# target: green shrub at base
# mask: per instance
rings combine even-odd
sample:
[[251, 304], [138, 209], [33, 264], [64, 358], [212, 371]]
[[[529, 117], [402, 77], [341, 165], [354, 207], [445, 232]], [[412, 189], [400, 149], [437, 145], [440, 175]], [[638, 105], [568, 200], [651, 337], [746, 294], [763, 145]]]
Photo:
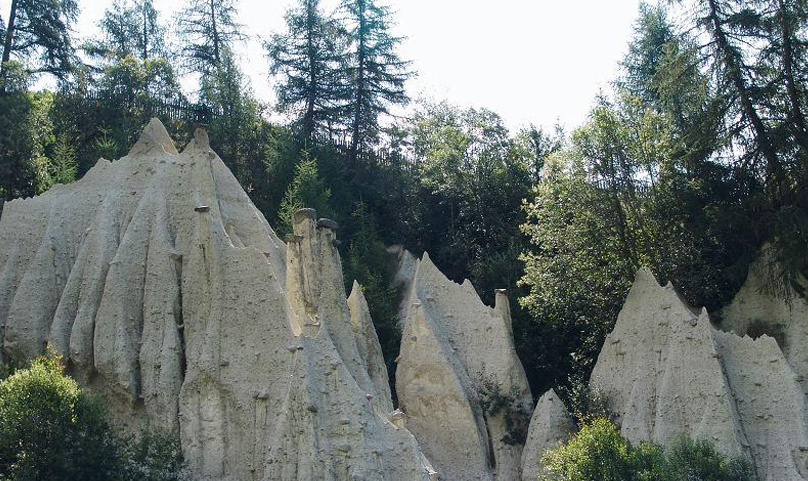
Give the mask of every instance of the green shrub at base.
[[537, 474], [540, 481], [756, 481], [757, 479], [751, 466], [743, 459], [729, 458], [717, 452], [713, 444], [707, 441], [694, 441], [684, 437], [666, 450], [653, 443], [641, 443], [635, 446], [620, 435], [617, 426], [605, 419], [597, 419], [583, 427], [569, 442], [546, 452], [542, 457], [544, 472]]
[[184, 475], [182, 457], [177, 440], [168, 434], [150, 433], [143, 434], [139, 441], [125, 441], [116, 436], [106, 420], [103, 409], [98, 401], [82, 392], [76, 381], [65, 375], [57, 357], [42, 357], [34, 360], [30, 368], [18, 370], [0, 382], [0, 481], [180, 481]]

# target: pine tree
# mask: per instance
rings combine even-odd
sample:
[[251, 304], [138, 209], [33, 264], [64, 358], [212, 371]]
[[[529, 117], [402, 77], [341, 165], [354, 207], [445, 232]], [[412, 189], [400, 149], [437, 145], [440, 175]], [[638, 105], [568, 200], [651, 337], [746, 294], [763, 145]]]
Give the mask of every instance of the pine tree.
[[77, 20], [79, 10], [77, 0], [12, 0], [9, 16], [5, 25], [0, 70], [0, 92], [4, 92], [9, 63], [14, 57], [21, 61], [33, 73], [49, 73], [63, 78], [71, 69], [74, 56], [69, 33], [69, 25]]
[[323, 13], [317, 0], [300, 0], [298, 6], [287, 11], [285, 18], [287, 30], [284, 34], [275, 34], [265, 45], [271, 64], [270, 74], [282, 76], [277, 86], [278, 108], [298, 118], [302, 140], [311, 141], [321, 134], [331, 134], [339, 120], [339, 116], [347, 98], [347, 92], [340, 74], [340, 66], [343, 59], [344, 31], [336, 21]]
[[165, 28], [159, 23], [159, 14], [153, 4], [153, 0], [115, 0], [112, 7], [106, 10], [103, 19], [98, 23], [104, 35], [102, 40], [90, 43], [84, 48], [93, 56], [109, 58], [113, 57], [119, 59], [129, 56], [137, 57], [144, 61], [151, 58], [162, 57], [166, 56], [165, 35]]
[[179, 13], [178, 20], [179, 33], [186, 45], [182, 50], [182, 54], [190, 63], [190, 70], [204, 74], [209, 72], [221, 63], [226, 48], [231, 48], [234, 41], [244, 40], [247, 36], [242, 32], [243, 26], [236, 22], [238, 0], [191, 0], [188, 6]]
[[408, 99], [404, 89], [405, 81], [414, 75], [409, 71], [410, 62], [402, 61], [395, 50], [403, 38], [393, 36], [390, 31], [393, 21], [390, 7], [378, 4], [376, 0], [343, 0], [342, 8], [346, 12], [350, 26], [351, 52], [346, 68], [346, 73], [351, 89], [351, 97], [346, 109], [350, 112], [351, 158], [354, 163], [359, 154], [377, 141], [380, 129], [379, 116], [389, 114], [390, 105], [401, 105], [407, 103]]
[[292, 232], [292, 216], [299, 209], [306, 207], [317, 209], [319, 216], [326, 217], [331, 215], [332, 210], [330, 202], [331, 196], [331, 191], [319, 176], [317, 166], [317, 161], [310, 156], [309, 152], [304, 150], [295, 170], [294, 179], [288, 187], [279, 208], [279, 234], [288, 234]]
[[248, 175], [248, 163], [262, 161], [248, 152], [248, 145], [260, 120], [260, 105], [253, 97], [247, 80], [236, 64], [236, 58], [229, 48], [224, 48], [221, 63], [201, 79], [200, 101], [211, 110], [220, 113], [210, 123], [211, 144], [241, 183], [249, 192], [252, 179]]

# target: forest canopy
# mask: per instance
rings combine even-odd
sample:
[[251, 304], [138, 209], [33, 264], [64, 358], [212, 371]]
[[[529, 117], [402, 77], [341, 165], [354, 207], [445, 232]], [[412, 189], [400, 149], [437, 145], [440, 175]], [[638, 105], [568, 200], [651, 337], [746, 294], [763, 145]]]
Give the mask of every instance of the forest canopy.
[[[491, 303], [494, 288], [507, 288], [512, 299], [515, 342], [535, 394], [555, 386], [568, 402], [578, 396], [639, 266], [649, 266], [660, 281], [671, 281], [691, 304], [716, 309], [727, 302], [745, 279], [747, 265], [769, 241], [786, 271], [769, 279], [774, 290], [808, 271], [808, 129], [805, 85], [808, 78], [808, 8], [800, 1], [679, 0], [658, 5], [642, 3], [627, 51], [609, 91], [594, 99], [586, 123], [573, 129], [527, 127], [512, 131], [493, 110], [408, 97], [407, 83], [417, 72], [399, 52], [402, 39], [392, 33], [396, 12], [381, 0], [342, 0], [334, 11], [315, 0], [296, 0], [286, 14], [284, 30], [262, 33], [270, 68], [265, 79], [276, 87], [277, 101], [269, 105], [256, 97], [234, 48], [248, 35], [237, 21], [240, 1], [192, 1], [177, 18], [163, 18], [152, 0], [111, 0], [93, 38], [81, 39], [70, 28], [80, 12], [77, 0], [13, 0], [7, 18], [0, 18], [3, 35], [0, 81], [0, 200], [37, 195], [55, 185], [80, 179], [99, 158], [122, 158], [150, 117], [159, 117], [180, 144], [188, 141], [193, 125], [207, 124], [212, 145], [274, 228], [283, 234], [295, 209], [308, 205], [339, 222], [346, 284], [356, 279], [363, 287], [390, 367], [398, 349], [397, 295], [391, 283], [392, 265], [384, 246], [399, 244], [417, 254], [428, 251], [435, 264], [453, 280], [470, 279], [484, 300]], [[45, 76], [54, 82], [49, 90], [38, 87]], [[280, 111], [289, 121], [269, 120]]]

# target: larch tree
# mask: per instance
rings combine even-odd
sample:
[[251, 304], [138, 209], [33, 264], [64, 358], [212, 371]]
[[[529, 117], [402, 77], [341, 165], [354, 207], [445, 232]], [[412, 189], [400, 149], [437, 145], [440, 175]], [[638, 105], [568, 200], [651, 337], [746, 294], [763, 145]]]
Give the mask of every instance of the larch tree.
[[270, 75], [280, 76], [276, 89], [279, 110], [293, 115], [298, 121], [302, 140], [311, 142], [320, 134], [332, 134], [340, 120], [340, 115], [349, 95], [341, 74], [341, 67], [344, 60], [344, 31], [337, 21], [323, 13], [318, 0], [300, 0], [298, 4], [286, 12], [286, 33], [273, 35], [265, 44], [270, 63]]
[[127, 56], [132, 56], [144, 60], [166, 56], [165, 27], [160, 23], [159, 14], [155, 8], [152, 0], [116, 0], [111, 7], [107, 9], [99, 25], [103, 33], [103, 38], [97, 41], [89, 43], [85, 48], [90, 55], [107, 58], [123, 58]]
[[180, 37], [185, 44], [181, 51], [183, 56], [190, 62], [189, 70], [205, 74], [221, 64], [226, 48], [232, 48], [233, 42], [246, 39], [247, 35], [243, 33], [243, 26], [236, 21], [238, 0], [191, 0], [186, 8], [181, 11], [178, 16], [178, 29]]
[[12, 58], [18, 60], [32, 73], [49, 73], [63, 78], [72, 68], [74, 54], [70, 36], [69, 25], [77, 20], [79, 10], [77, 0], [12, 0], [8, 18], [4, 25], [2, 55], [0, 66], [0, 92], [4, 92], [10, 62]]
[[380, 4], [375, 0], [344, 0], [341, 6], [347, 17], [351, 44], [350, 51], [345, 68], [345, 73], [350, 89], [350, 98], [347, 108], [350, 117], [350, 157], [354, 164], [361, 152], [376, 143], [380, 129], [380, 116], [389, 114], [391, 105], [404, 105], [409, 101], [404, 88], [406, 80], [414, 76], [410, 69], [410, 63], [401, 59], [396, 50], [402, 39], [391, 34], [393, 12], [390, 7]]

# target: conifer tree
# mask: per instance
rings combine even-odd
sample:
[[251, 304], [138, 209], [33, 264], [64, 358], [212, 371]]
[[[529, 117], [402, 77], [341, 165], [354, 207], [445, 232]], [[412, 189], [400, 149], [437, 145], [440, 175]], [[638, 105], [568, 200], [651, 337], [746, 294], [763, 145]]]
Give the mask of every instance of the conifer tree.
[[21, 62], [33, 73], [50, 73], [62, 78], [71, 70], [74, 55], [69, 32], [69, 25], [77, 20], [79, 10], [77, 0], [12, 0], [8, 19], [4, 24], [2, 55], [0, 62], [0, 92], [4, 92], [9, 63], [13, 57]]
[[122, 58], [129, 56], [136, 57], [144, 61], [156, 57], [163, 57], [167, 54], [165, 43], [165, 29], [159, 20], [159, 14], [155, 8], [152, 0], [115, 0], [112, 6], [105, 11], [104, 17], [99, 23], [103, 33], [103, 38], [99, 41], [89, 43], [85, 48], [92, 56]]
[[331, 200], [331, 191], [319, 176], [316, 159], [310, 156], [309, 151], [303, 150], [301, 158], [295, 168], [294, 179], [288, 187], [279, 208], [279, 234], [287, 234], [292, 232], [292, 216], [299, 209], [306, 207], [317, 209], [319, 216], [326, 217], [332, 215]]
[[340, 119], [341, 110], [347, 99], [347, 92], [340, 71], [344, 55], [344, 30], [335, 20], [322, 12], [318, 0], [301, 0], [297, 6], [287, 11], [285, 19], [287, 31], [282, 34], [275, 34], [265, 45], [271, 64], [270, 74], [282, 76], [277, 86], [278, 106], [280, 110], [291, 114], [298, 119], [302, 140], [311, 141], [319, 134], [332, 133]]
[[238, 0], [191, 0], [186, 8], [179, 13], [178, 22], [179, 34], [186, 46], [182, 50], [183, 55], [190, 63], [190, 69], [195, 72], [206, 74], [221, 63], [226, 48], [231, 48], [234, 41], [243, 40], [248, 36], [242, 32], [243, 26], [236, 21]]
[[350, 117], [350, 134], [351, 138], [350, 153], [351, 159], [355, 162], [359, 154], [377, 141], [380, 129], [379, 116], [389, 114], [389, 106], [405, 104], [408, 100], [404, 87], [405, 81], [414, 75], [409, 71], [410, 63], [401, 59], [395, 50], [403, 38], [393, 36], [390, 31], [393, 23], [393, 13], [389, 6], [379, 4], [376, 0], [343, 0], [342, 7], [347, 16], [351, 45], [350, 52], [345, 69], [351, 93], [347, 107]]

